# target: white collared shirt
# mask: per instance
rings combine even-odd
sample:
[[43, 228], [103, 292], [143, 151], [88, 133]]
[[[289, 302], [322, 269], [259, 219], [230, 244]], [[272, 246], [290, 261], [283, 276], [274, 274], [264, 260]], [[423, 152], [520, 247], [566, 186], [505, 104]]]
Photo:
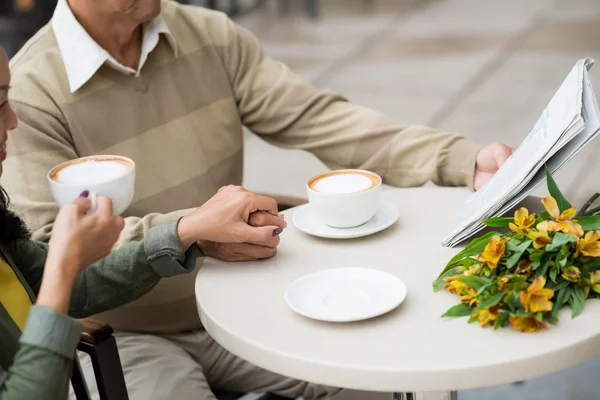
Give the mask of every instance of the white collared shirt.
[[139, 76], [141, 70], [149, 55], [156, 47], [160, 38], [160, 34], [165, 34], [177, 58], [178, 50], [174, 36], [161, 16], [160, 16], [144, 26], [142, 49], [137, 71], [120, 63], [113, 57], [92, 38], [76, 19], [66, 0], [59, 0], [52, 19], [52, 25], [67, 73], [71, 92], [75, 92], [91, 79], [101, 66], [106, 63], [122, 73]]

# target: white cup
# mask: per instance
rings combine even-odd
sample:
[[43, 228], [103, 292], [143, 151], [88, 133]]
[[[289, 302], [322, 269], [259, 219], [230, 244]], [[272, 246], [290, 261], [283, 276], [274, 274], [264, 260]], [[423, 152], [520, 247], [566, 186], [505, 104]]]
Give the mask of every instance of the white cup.
[[[370, 220], [379, 209], [382, 199], [382, 178], [374, 172], [348, 169], [328, 172], [317, 175], [309, 179], [307, 183], [308, 200], [317, 217], [322, 223], [335, 228], [350, 228], [362, 225]], [[329, 181], [336, 184], [333, 191], [324, 190], [325, 186], [319, 186], [319, 182], [325, 185], [324, 179], [342, 175], [354, 175], [361, 175], [371, 180], [369, 185], [365, 180], [364, 187], [349, 185], [345, 194], [344, 180]]]
[[[96, 208], [96, 196], [99, 195], [108, 197], [112, 200], [113, 208], [113, 215], [120, 215], [128, 208], [133, 198], [135, 182], [135, 165], [134, 161], [126, 157], [111, 155], [98, 155], [75, 159], [60, 164], [51, 169], [47, 176], [53, 197], [60, 207], [72, 202], [79, 197], [82, 192], [86, 190], [90, 193], [89, 197], [92, 202], [92, 206], [89, 212], [94, 212]], [[59, 172], [65, 168], [72, 165], [91, 160], [100, 162], [105, 161], [116, 161], [126, 166], [126, 172], [113, 178], [94, 183], [87, 183], [83, 181], [75, 183], [63, 183], [58, 180]]]

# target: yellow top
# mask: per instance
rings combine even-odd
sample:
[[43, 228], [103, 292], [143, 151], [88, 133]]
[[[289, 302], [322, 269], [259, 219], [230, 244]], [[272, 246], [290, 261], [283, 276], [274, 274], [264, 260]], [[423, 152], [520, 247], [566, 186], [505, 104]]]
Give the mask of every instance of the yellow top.
[[11, 267], [4, 258], [0, 256], [0, 301], [18, 327], [23, 331], [32, 303], [30, 298], [25, 288]]

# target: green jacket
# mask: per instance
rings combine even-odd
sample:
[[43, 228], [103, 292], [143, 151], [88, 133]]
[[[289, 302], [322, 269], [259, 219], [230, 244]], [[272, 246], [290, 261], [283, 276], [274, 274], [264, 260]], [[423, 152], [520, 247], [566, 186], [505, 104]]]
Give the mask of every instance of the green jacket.
[[[66, 399], [75, 351], [83, 326], [78, 322], [47, 307], [32, 305], [23, 333], [19, 330], [4, 307], [0, 303], [0, 400], [21, 400]], [[107, 257], [89, 267], [79, 276], [74, 285], [69, 313], [71, 317], [82, 318], [120, 306], [141, 297], [157, 284], [161, 278], [192, 271], [198, 254], [196, 245], [185, 254], [176, 231], [177, 221], [152, 228], [147, 233], [144, 241], [130, 243], [114, 251]], [[0, 251], [25, 287], [33, 303], [40, 288], [48, 247], [45, 243], [27, 240], [20, 240], [7, 245], [0, 245]]]

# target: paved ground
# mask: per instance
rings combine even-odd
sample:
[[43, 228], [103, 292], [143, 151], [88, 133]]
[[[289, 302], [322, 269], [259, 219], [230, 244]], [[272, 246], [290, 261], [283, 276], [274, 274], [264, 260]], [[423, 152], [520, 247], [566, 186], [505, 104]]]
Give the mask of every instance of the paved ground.
[[[501, 141], [517, 147], [578, 58], [590, 56], [600, 60], [600, 0], [441, 0], [435, 1], [397, 0], [365, 2], [358, 0], [322, 0], [323, 15], [317, 22], [310, 22], [304, 14], [301, 0], [292, 0], [288, 13], [277, 9], [278, 1], [272, 0], [268, 12], [251, 14], [239, 20], [258, 35], [271, 55], [287, 63], [303, 76], [317, 85], [339, 91], [357, 103], [375, 108], [405, 121], [427, 124], [461, 133], [479, 142]], [[274, 149], [249, 133], [247, 137], [246, 187], [257, 190], [303, 195], [305, 179], [327, 168], [309, 154]], [[594, 359], [585, 364], [551, 376], [516, 385], [461, 392], [459, 400], [589, 400], [600, 399], [600, 359]], [[585, 150], [559, 173], [558, 182], [575, 204], [581, 204], [593, 193], [600, 190], [600, 182], [594, 174], [600, 172], [600, 139]], [[600, 89], [600, 64], [592, 68], [592, 79]]]

